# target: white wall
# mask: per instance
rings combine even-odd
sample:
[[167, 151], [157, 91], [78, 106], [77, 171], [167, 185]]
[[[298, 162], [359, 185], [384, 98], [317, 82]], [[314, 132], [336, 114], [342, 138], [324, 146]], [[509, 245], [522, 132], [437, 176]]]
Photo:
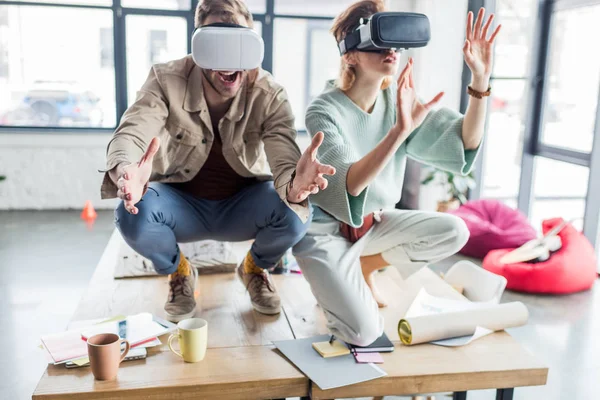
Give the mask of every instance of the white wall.
[[1, 133], [0, 138], [0, 175], [6, 175], [8, 179], [0, 183], [0, 210], [13, 209], [81, 209], [86, 200], [91, 200], [97, 209], [113, 209], [117, 202], [113, 200], [100, 201], [100, 184], [103, 176], [96, 171], [105, 167], [105, 149], [110, 136], [106, 134], [45, 134]]
[[429, 45], [415, 54], [415, 61], [420, 64], [415, 73], [420, 96], [428, 100], [440, 91], [445, 91], [445, 95], [441, 105], [455, 109], [459, 109], [461, 93], [463, 89], [461, 79], [463, 67], [463, 58], [462, 49], [465, 38], [465, 30], [467, 7], [467, 0], [418, 0], [416, 11], [427, 15], [430, 19], [432, 35]]
[[438, 92], [444, 91], [445, 95], [441, 103], [442, 106], [458, 109], [460, 102], [460, 96], [463, 89], [461, 79], [463, 64], [462, 48], [465, 40], [465, 29], [468, 0], [389, 0], [389, 10], [398, 11], [405, 11], [423, 13], [429, 17], [431, 28], [431, 39], [429, 45], [423, 48], [411, 50], [403, 54], [401, 66], [405, 63], [408, 58], [412, 56], [415, 61], [415, 85], [420, 97], [430, 101]]

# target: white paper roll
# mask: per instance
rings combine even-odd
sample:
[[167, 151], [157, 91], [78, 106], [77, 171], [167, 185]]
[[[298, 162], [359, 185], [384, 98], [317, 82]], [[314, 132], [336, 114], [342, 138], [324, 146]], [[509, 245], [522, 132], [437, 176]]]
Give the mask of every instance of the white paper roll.
[[469, 310], [406, 318], [399, 322], [398, 330], [400, 338], [405, 345], [417, 344], [463, 336], [472, 335], [478, 326], [495, 331], [525, 325], [528, 319], [528, 311], [525, 305], [519, 301], [510, 303], [490, 305], [482, 308]]

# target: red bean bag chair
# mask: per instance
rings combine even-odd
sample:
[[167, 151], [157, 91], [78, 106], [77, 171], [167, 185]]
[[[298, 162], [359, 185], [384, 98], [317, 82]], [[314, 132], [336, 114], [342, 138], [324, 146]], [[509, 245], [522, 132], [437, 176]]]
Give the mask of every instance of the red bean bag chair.
[[[507, 253], [514, 249], [506, 249], [491, 251], [485, 258], [483, 262], [484, 269], [499, 275], [504, 276], [507, 280], [507, 289], [529, 293], [566, 294], [590, 289], [597, 278], [597, 258], [593, 247], [584, 235], [575, 229], [571, 224], [567, 224], [558, 235], [562, 242], [562, 247], [550, 256], [549, 260], [542, 262], [532, 262], [509, 264], [502, 264], [499, 260]], [[543, 228], [544, 234], [564, 221], [560, 218], [543, 221]]]
[[510, 248], [517, 248], [537, 237], [537, 233], [522, 213], [498, 201], [487, 199], [483, 200], [471, 201], [463, 205], [457, 210], [450, 212], [464, 220], [470, 232], [469, 240], [460, 252], [467, 256], [483, 259], [490, 250]]

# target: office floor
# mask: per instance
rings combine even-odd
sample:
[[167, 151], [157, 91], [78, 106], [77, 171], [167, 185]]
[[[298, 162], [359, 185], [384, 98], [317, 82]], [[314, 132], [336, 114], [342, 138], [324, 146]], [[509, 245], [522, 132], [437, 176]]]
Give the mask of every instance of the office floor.
[[[64, 329], [90, 279], [96, 265], [113, 229], [112, 212], [101, 212], [92, 230], [88, 230], [80, 219], [78, 212], [0, 212], [0, 319], [3, 323], [0, 332], [0, 400], [29, 399], [47, 363], [43, 353], [38, 347], [40, 335]], [[535, 296], [506, 292], [502, 301], [523, 301], [530, 310], [530, 322], [526, 327], [510, 330], [511, 334], [550, 367], [548, 383], [545, 387], [520, 388], [515, 391], [515, 399], [552, 400], [596, 398], [598, 391], [596, 384], [600, 375], [600, 342], [597, 338], [600, 330], [600, 288], [597, 283], [592, 291], [568, 296]], [[495, 399], [495, 394], [491, 391], [469, 392], [468, 400]], [[446, 263], [434, 269], [446, 270]], [[437, 399], [449, 399], [440, 395]]]

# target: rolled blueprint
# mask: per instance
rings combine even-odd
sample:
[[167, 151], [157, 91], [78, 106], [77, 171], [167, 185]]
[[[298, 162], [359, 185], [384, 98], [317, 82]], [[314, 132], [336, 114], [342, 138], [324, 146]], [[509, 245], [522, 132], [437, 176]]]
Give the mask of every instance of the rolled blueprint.
[[483, 327], [495, 331], [526, 325], [528, 318], [528, 310], [522, 302], [513, 302], [502, 304], [494, 304], [476, 309], [420, 316], [410, 317], [400, 320], [398, 327], [398, 333], [403, 344], [410, 345], [464, 336], [473, 335], [477, 327]]

